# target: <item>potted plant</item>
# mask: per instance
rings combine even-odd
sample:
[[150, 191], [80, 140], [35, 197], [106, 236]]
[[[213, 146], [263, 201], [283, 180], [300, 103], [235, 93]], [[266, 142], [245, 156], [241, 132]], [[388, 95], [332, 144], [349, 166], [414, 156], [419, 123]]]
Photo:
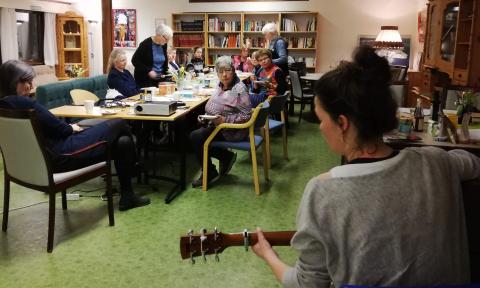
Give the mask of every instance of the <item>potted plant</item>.
[[476, 95], [473, 90], [465, 90], [467, 91], [458, 92], [457, 94], [457, 98], [454, 104], [456, 105], [457, 109], [458, 123], [461, 124], [463, 119], [463, 116], [468, 113], [475, 112], [478, 110], [475, 106], [475, 97]]

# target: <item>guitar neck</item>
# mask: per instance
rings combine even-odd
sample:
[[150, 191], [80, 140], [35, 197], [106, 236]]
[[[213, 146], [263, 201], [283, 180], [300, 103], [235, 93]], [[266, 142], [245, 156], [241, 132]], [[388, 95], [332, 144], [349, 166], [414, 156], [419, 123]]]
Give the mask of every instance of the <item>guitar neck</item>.
[[[272, 246], [290, 246], [290, 241], [296, 231], [278, 231], [276, 232], [263, 232], [266, 239]], [[244, 233], [231, 233], [229, 234], [224, 234], [224, 242], [229, 246], [244, 246]], [[249, 232], [249, 245], [255, 245], [258, 241], [258, 236], [256, 232]]]

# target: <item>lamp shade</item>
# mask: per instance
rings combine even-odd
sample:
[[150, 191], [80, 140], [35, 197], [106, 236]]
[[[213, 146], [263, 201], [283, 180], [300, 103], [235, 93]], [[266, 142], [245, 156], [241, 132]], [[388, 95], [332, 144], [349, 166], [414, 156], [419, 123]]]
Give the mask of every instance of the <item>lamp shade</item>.
[[374, 42], [373, 47], [379, 49], [402, 49], [404, 46], [400, 35], [398, 31], [398, 26], [381, 26], [381, 30], [376, 39]]

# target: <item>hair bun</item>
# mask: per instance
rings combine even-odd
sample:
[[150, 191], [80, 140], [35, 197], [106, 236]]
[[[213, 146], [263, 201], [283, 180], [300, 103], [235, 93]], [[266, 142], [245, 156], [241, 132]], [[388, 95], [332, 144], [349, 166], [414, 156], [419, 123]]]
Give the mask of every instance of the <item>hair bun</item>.
[[354, 53], [353, 57], [354, 63], [360, 67], [364, 70], [364, 76], [367, 81], [372, 81], [381, 84], [388, 85], [392, 77], [389, 64], [387, 60], [383, 57], [378, 56], [375, 51], [371, 46], [363, 45], [357, 48]]

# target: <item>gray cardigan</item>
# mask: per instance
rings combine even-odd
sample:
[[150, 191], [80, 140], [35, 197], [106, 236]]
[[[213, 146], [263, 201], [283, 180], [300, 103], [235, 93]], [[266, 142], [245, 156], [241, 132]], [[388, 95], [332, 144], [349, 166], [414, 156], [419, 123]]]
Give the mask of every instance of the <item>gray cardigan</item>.
[[438, 148], [410, 148], [403, 150], [395, 157], [379, 162], [339, 166], [330, 170], [331, 178], [322, 180], [317, 177], [310, 180], [305, 190], [297, 216], [297, 232], [292, 240], [292, 246], [301, 253], [294, 267], [285, 273], [283, 283], [285, 287], [329, 287], [331, 281], [337, 288], [343, 284], [392, 286], [397, 285], [458, 284], [469, 283], [469, 271], [468, 248], [461, 190], [461, 181], [480, 177], [480, 159], [466, 151], [458, 150], [447, 152]]

